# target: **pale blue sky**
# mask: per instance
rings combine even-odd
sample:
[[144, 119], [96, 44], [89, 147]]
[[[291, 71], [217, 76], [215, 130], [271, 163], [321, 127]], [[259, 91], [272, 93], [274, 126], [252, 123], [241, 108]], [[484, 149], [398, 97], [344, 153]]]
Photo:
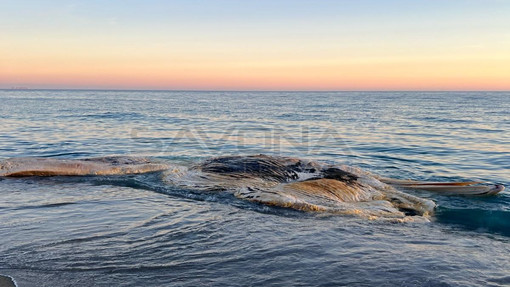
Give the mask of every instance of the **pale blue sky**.
[[[247, 63], [248, 67], [264, 65], [266, 59], [268, 68], [278, 60], [295, 63], [303, 60], [303, 66], [317, 66], [330, 60], [337, 65], [356, 60], [400, 61], [404, 58], [425, 61], [430, 58], [466, 60], [468, 68], [475, 69], [486, 59], [508, 63], [510, 47], [510, 1], [493, 0], [477, 1], [394, 0], [390, 1], [232, 1], [156, 1], [152, 0], [142, 1], [125, 0], [121, 1], [50, 1], [2, 0], [0, 6], [0, 55], [0, 59], [9, 64], [0, 69], [0, 86], [29, 83], [53, 86], [58, 84], [40, 71], [26, 74], [26, 79], [14, 84], [13, 79], [21, 77], [31, 61], [40, 65], [55, 63], [55, 74], [64, 74], [64, 61], [71, 61], [69, 70], [75, 72], [79, 65], [78, 60], [102, 63], [111, 68], [112, 73], [117, 62], [134, 60], [139, 65], [147, 64], [159, 73], [167, 72], [172, 63], [184, 70], [188, 67], [178, 59], [195, 59], [223, 68], [230, 65], [224, 54], [231, 55], [233, 61]], [[496, 77], [504, 77], [507, 70], [496, 66]], [[158, 61], [163, 64], [159, 67], [153, 65]], [[153, 59], [142, 61], [152, 55]], [[86, 81], [79, 85], [88, 85]]]

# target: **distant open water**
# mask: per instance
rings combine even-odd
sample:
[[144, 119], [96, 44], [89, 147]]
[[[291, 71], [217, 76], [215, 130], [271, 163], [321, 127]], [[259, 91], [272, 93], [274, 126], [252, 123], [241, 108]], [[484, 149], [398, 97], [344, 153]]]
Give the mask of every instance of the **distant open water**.
[[[358, 286], [508, 286], [510, 282], [510, 198], [508, 190], [495, 197], [454, 197], [422, 192], [414, 194], [433, 199], [439, 206], [431, 224], [387, 224], [340, 216], [306, 213], [243, 202], [224, 194], [203, 194], [162, 185], [157, 173], [114, 177], [71, 177], [0, 179], [0, 274], [12, 276], [20, 286], [267, 286], [334, 286], [351, 284]], [[78, 158], [111, 155], [148, 155], [167, 161], [194, 162], [208, 157], [229, 154], [278, 154], [355, 165], [384, 176], [422, 180], [481, 180], [510, 185], [510, 93], [470, 92], [186, 92], [137, 91], [0, 91], [0, 158], [27, 156]]]

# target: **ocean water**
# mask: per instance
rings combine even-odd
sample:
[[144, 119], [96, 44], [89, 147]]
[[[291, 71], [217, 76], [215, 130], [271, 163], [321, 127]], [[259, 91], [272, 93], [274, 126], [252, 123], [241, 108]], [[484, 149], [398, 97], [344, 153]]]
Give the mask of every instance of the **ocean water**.
[[[390, 224], [343, 216], [301, 212], [240, 201], [228, 194], [183, 190], [163, 184], [157, 173], [136, 175], [90, 177], [0, 178], [0, 274], [12, 276], [20, 286], [339, 286], [510, 286], [510, 194], [507, 190], [494, 197], [443, 196], [427, 192], [414, 192], [419, 196], [433, 199], [439, 207], [430, 223]], [[144, 155], [170, 162], [197, 162], [212, 156], [259, 153], [290, 156], [354, 165], [383, 176], [438, 181], [479, 180], [510, 185], [510, 93], [476, 92], [183, 92], [161, 91], [6, 91], [0, 91], [0, 158], [31, 156], [65, 158], [81, 158], [111, 155]]]

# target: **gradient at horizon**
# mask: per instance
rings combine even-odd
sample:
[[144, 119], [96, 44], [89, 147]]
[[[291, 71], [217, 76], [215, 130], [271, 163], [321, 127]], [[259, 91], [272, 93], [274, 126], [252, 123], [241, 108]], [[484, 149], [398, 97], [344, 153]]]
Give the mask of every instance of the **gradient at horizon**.
[[154, 1], [43, 1], [3, 0], [0, 19], [0, 88], [23, 86], [31, 88], [166, 89], [221, 90], [510, 90], [510, 1], [490, 1], [301, 1]]

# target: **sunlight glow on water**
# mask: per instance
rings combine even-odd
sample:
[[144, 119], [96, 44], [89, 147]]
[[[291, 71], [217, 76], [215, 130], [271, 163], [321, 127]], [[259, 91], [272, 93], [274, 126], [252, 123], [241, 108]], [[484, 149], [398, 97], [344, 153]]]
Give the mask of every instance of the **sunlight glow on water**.
[[[388, 225], [344, 217], [308, 214], [243, 202], [222, 194], [207, 194], [175, 189], [159, 184], [156, 175], [137, 175], [128, 177], [21, 179], [0, 179], [0, 274], [12, 275], [21, 286], [46, 286], [134, 285], [155, 286], [172, 284], [185, 286], [208, 285], [315, 285], [368, 284], [380, 286], [501, 285], [510, 283], [509, 245], [510, 197], [507, 190], [495, 198], [446, 197], [423, 192], [415, 193], [438, 202], [437, 216], [431, 224]], [[355, 165], [385, 176], [426, 180], [483, 180], [510, 185], [510, 93], [450, 93], [368, 92], [315, 93], [257, 92], [44, 91], [0, 91], [0, 158], [31, 156], [78, 158], [120, 154], [155, 156], [165, 160], [189, 162], [223, 154], [278, 154]]]

